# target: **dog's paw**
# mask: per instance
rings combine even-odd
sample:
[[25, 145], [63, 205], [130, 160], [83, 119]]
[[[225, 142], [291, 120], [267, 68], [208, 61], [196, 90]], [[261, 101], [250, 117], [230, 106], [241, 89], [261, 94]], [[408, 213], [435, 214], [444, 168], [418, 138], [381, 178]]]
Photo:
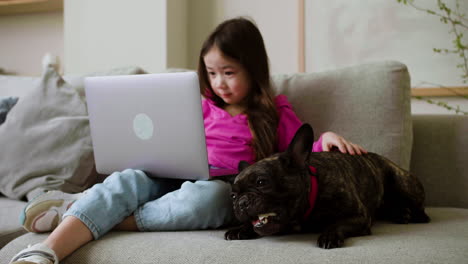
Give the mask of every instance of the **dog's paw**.
[[258, 234], [254, 232], [252, 226], [241, 226], [228, 230], [225, 234], [225, 236], [224, 236], [226, 240], [244, 240], [258, 238], [259, 236]]
[[394, 223], [401, 224], [407, 224], [410, 222], [411, 218], [411, 211], [410, 209], [406, 207], [401, 207], [403, 208], [398, 208], [394, 209], [393, 214], [392, 216], [391, 214], [391, 219]]
[[390, 220], [398, 224], [419, 223], [426, 223], [430, 222], [430, 220], [429, 216], [425, 213], [424, 209], [411, 209], [407, 207], [404, 207], [400, 208], [395, 208], [390, 216]]
[[416, 209], [412, 211], [411, 220], [411, 222], [416, 223], [426, 223], [430, 222], [430, 217], [425, 213], [424, 209]]
[[329, 230], [331, 231], [326, 231], [321, 234], [318, 239], [317, 244], [320, 248], [326, 249], [330, 249], [342, 247], [344, 244], [344, 235], [340, 232], [333, 230]]

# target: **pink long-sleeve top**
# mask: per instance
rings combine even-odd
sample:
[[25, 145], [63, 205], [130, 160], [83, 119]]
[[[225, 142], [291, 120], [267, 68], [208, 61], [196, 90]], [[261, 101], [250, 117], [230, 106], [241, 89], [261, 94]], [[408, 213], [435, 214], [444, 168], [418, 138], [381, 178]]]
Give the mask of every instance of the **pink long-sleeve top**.
[[[248, 126], [247, 116], [243, 114], [232, 116], [223, 109], [216, 106], [212, 100], [207, 99], [203, 99], [202, 104], [208, 156], [208, 163], [214, 167], [230, 169], [237, 169], [238, 163], [242, 160], [246, 161], [252, 164], [255, 160], [252, 144], [252, 135]], [[278, 144], [277, 148], [279, 152], [285, 151], [302, 123], [294, 112], [292, 107], [285, 95], [278, 95], [275, 99], [276, 106], [279, 114], [279, 123], [277, 132], [278, 138]], [[313, 144], [312, 151], [317, 152], [322, 151], [321, 136], [318, 141]]]

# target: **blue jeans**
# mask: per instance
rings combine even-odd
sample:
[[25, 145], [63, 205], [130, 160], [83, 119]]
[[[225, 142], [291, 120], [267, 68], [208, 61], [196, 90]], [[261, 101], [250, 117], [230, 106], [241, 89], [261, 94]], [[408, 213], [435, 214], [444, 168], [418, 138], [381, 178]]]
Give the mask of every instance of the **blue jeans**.
[[231, 188], [230, 184], [219, 180], [207, 181], [196, 181], [196, 182], [157, 178], [150, 178], [143, 171], [127, 169], [121, 172], [116, 172], [106, 178], [103, 183], [95, 185], [86, 192], [83, 197], [76, 201], [63, 216], [74, 216], [81, 220], [92, 232], [94, 239], [98, 239], [133, 213], [139, 230], [146, 231], [190, 230], [199, 229], [217, 228], [232, 222], [234, 218], [230, 196]]

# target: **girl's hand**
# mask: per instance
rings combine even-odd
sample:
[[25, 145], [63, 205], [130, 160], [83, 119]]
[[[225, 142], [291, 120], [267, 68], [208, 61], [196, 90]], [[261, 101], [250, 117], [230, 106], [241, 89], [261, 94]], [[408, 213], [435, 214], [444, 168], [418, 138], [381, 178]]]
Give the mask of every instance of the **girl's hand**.
[[367, 151], [359, 145], [353, 143], [348, 141], [342, 137], [333, 132], [325, 132], [322, 136], [322, 150], [328, 152], [334, 147], [338, 148], [340, 152], [344, 153], [348, 153], [352, 155], [357, 154], [359, 155], [367, 153]]

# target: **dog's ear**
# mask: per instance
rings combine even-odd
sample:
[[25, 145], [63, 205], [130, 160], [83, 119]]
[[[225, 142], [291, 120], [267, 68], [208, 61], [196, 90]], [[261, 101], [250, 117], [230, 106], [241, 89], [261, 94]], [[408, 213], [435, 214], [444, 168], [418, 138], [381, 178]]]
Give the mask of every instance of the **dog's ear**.
[[288, 145], [287, 153], [291, 158], [293, 164], [300, 167], [305, 166], [311, 152], [313, 143], [314, 135], [312, 127], [308, 123], [304, 123], [297, 131], [289, 146]]
[[247, 162], [242, 160], [242, 161], [239, 162], [238, 167], [238, 171], [239, 173], [245, 169], [246, 168], [250, 166], [251, 165]]

